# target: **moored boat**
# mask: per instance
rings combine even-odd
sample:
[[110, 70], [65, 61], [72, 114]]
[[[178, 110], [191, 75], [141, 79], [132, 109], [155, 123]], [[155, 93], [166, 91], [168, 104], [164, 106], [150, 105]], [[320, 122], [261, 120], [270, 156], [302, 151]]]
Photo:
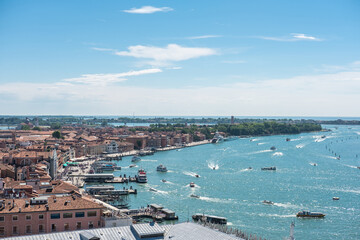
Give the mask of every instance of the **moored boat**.
[[297, 213], [296, 216], [297, 217], [308, 217], [317, 218], [321, 218], [325, 217], [325, 214], [318, 212], [302, 211], [301, 211]]

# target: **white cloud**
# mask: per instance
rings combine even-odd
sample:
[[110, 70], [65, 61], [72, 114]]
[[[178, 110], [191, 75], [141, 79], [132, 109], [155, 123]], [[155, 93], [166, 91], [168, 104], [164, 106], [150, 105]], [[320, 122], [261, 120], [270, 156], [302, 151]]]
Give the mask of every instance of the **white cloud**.
[[285, 42], [302, 41], [322, 41], [322, 39], [312, 36], [301, 33], [293, 33], [289, 35], [291, 36], [276, 37], [272, 37], [264, 36], [257, 37], [255, 38], [265, 39], [263, 40], [281, 41]]
[[168, 44], [165, 48], [158, 47], [137, 45], [128, 47], [128, 51], [119, 51], [114, 54], [121, 56], [129, 56], [137, 58], [151, 59], [154, 61], [150, 64], [157, 65], [165, 65], [171, 62], [182, 61], [200, 57], [214, 55], [218, 53], [214, 49], [208, 48], [185, 47], [175, 44]]
[[223, 36], [219, 35], [201, 35], [203, 36], [198, 36], [188, 37], [188, 39], [201, 39], [214, 38], [218, 38]]
[[151, 6], [144, 6], [140, 8], [133, 8], [129, 10], [125, 10], [123, 11], [127, 13], [142, 14], [149, 14], [157, 12], [166, 12], [173, 11], [173, 9], [169, 7], [161, 7], [159, 8]]
[[207, 86], [191, 88], [158, 88], [132, 87], [120, 85], [95, 85], [87, 84], [79, 86], [75, 85], [28, 83], [14, 83], [0, 84], [0, 95], [7, 96], [0, 99], [3, 114], [81, 114], [130, 115], [134, 112], [138, 115], [212, 115], [216, 116], [223, 115], [264, 116], [360, 116], [358, 105], [360, 101], [360, 72], [337, 72], [339, 73], [301, 76], [283, 79], [270, 79], [261, 81], [241, 82], [232, 85], [222, 86]]
[[69, 82], [86, 84], [99, 85], [105, 85], [110, 83], [121, 82], [127, 80], [125, 77], [136, 76], [147, 74], [158, 73], [163, 71], [160, 69], [146, 69], [144, 70], [134, 71], [124, 72], [126, 73], [105, 74], [85, 74], [81, 75], [81, 77], [74, 78], [64, 79], [65, 82]]

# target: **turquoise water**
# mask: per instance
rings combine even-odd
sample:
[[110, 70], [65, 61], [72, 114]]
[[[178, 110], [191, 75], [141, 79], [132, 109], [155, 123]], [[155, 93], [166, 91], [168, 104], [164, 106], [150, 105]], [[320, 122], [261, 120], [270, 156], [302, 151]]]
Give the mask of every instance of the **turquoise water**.
[[[152, 156], [143, 157], [138, 164], [148, 172], [148, 184], [117, 184], [117, 188], [127, 187], [131, 185], [139, 191], [138, 195], [132, 195], [126, 198], [132, 209], [154, 203], [160, 204], [176, 212], [180, 221], [191, 220], [191, 215], [197, 213], [204, 213], [227, 217], [230, 225], [268, 239], [282, 239], [289, 235], [289, 228], [291, 221], [295, 221], [295, 239], [360, 239], [360, 169], [355, 168], [360, 165], [360, 126], [329, 126], [323, 126], [333, 131], [322, 133], [312, 133], [251, 138], [254, 140], [243, 139], [215, 144], [208, 144], [195, 147], [157, 153]], [[294, 216], [300, 210], [320, 211], [327, 215], [324, 219], [299, 219]], [[120, 174], [135, 175], [138, 168], [124, 168], [120, 171], [114, 172], [116, 176]], [[164, 164], [170, 170], [166, 173], [156, 172], [156, 167], [160, 164]], [[127, 157], [117, 163], [123, 167], [131, 164], [131, 157]], [[260, 167], [277, 166], [277, 172], [261, 171]], [[264, 200], [274, 201], [275, 205], [265, 205], [260, 202]], [[188, 187], [190, 182], [194, 182], [198, 186], [194, 188]], [[201, 199], [189, 198], [191, 194], [199, 195]], [[339, 201], [332, 201], [333, 196], [341, 197]], [[149, 191], [150, 187], [156, 188], [158, 192]], [[271, 146], [277, 147], [275, 151], [269, 150]], [[335, 154], [342, 156], [340, 160], [336, 159]], [[290, 142], [284, 141], [287, 137], [291, 138]], [[195, 178], [194, 174], [199, 174], [201, 178]], [[160, 179], [166, 179], [168, 183], [163, 183]], [[317, 162], [317, 166], [310, 165]], [[327, 135], [326, 139], [320, 136]]]

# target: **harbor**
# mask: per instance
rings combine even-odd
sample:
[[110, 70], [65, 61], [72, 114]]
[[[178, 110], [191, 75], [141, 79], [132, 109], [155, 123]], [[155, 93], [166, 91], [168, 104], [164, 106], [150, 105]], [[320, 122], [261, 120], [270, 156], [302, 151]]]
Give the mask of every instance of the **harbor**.
[[[359, 143], [358, 134], [360, 130], [354, 127], [350, 130], [344, 127], [335, 128], [326, 126], [332, 132], [320, 133], [305, 133], [297, 135], [281, 135], [244, 138], [212, 144], [204, 144], [194, 148], [180, 148], [167, 151], [159, 151], [152, 155], [142, 156], [132, 168], [132, 155], [122, 157], [121, 161], [113, 161], [122, 169], [111, 171], [110, 179], [105, 179], [102, 183], [89, 181], [83, 184], [85, 188], [97, 185], [112, 185], [114, 190], [137, 189], [137, 194], [120, 195], [121, 201], [105, 199], [109, 203], [119, 207], [123, 211], [147, 209], [147, 205], [155, 203], [166, 207], [177, 214], [179, 221], [191, 221], [193, 215], [197, 213], [214, 216], [227, 218], [227, 225], [248, 232], [254, 232], [272, 240], [280, 235], [287, 236], [288, 228], [281, 228], [289, 225], [289, 221], [296, 220], [301, 225], [296, 227], [296, 234], [301, 238], [312, 232], [312, 225], [316, 228], [338, 229], [332, 220], [336, 218], [341, 219], [341, 225], [348, 230], [352, 229], [349, 216], [353, 217], [360, 207], [358, 201], [353, 201], [360, 193], [356, 186], [356, 182], [344, 177], [349, 176], [355, 180], [359, 173], [357, 166], [360, 165], [357, 148], [352, 147]], [[296, 213], [304, 211], [321, 212], [327, 216], [317, 220], [297, 218]], [[146, 171], [147, 183], [137, 183], [135, 177], [141, 168]], [[272, 231], [256, 228], [254, 221], [266, 227], [278, 226], [277, 230]], [[150, 221], [154, 219], [144, 210], [142, 221]], [[161, 164], [167, 168], [166, 172], [156, 171]], [[329, 151], [329, 147], [341, 157], [340, 161]], [[340, 206], [344, 207], [340, 215], [334, 209]], [[276, 166], [276, 170], [265, 171], [260, 168], [271, 168]], [[75, 176], [70, 179], [85, 179]], [[334, 202], [333, 198], [338, 196], [339, 200]], [[276, 146], [276, 150], [271, 150], [271, 146]], [[265, 198], [270, 204], [264, 204]], [[193, 181], [194, 187], [188, 186]], [[212, 181], [219, 178], [222, 181]], [[316, 162], [316, 166], [310, 164]], [[354, 208], [354, 211], [347, 210]]]

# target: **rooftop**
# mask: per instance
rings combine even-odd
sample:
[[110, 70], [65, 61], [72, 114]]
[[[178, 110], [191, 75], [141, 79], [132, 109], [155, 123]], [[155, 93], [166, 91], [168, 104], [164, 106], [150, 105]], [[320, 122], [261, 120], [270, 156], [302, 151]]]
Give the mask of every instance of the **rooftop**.
[[[108, 240], [118, 239], [121, 240], [138, 240], [142, 239], [153, 240], [158, 240], [162, 239], [167, 240], [235, 240], [242, 240], [232, 235], [226, 234], [195, 223], [186, 222], [172, 225], [145, 224], [138, 224], [130, 226], [106, 228], [101, 228], [68, 232], [62, 232], [46, 234], [22, 236], [6, 238], [8, 240], [45, 240], [43, 239], [52, 240], [83, 240], [81, 236], [89, 236], [96, 237], [93, 239]], [[161, 235], [162, 231], [165, 236], [155, 236], [151, 237], [152, 232]], [[142, 235], [142, 238], [138, 235], [139, 231]]]

